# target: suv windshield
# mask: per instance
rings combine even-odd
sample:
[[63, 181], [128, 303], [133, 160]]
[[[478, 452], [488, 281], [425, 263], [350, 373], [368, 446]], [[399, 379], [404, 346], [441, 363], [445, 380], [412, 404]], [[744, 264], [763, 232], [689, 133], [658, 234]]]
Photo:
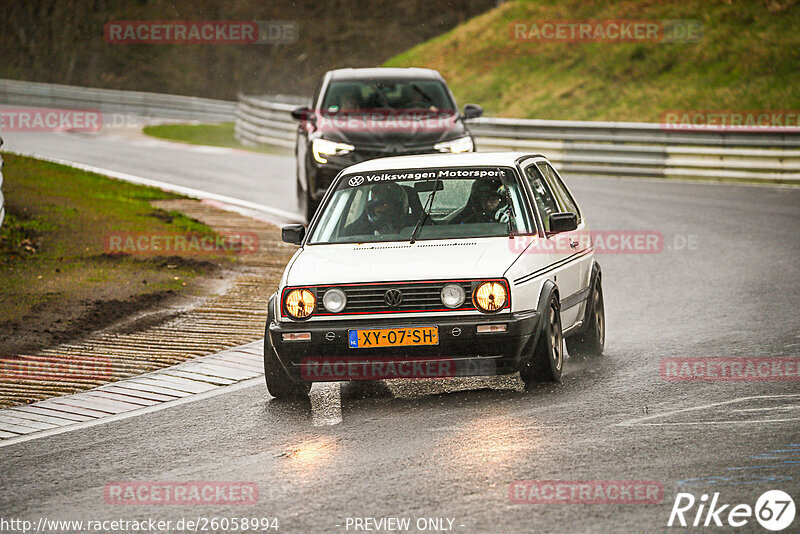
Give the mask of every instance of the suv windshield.
[[516, 173], [512, 168], [484, 167], [458, 167], [347, 174], [340, 179], [318, 222], [311, 230], [308, 244], [339, 243], [359, 243], [409, 240], [417, 224], [423, 216], [430, 195], [437, 189], [429, 210], [430, 216], [418, 230], [417, 240], [508, 236], [510, 232], [530, 233], [530, 223], [526, 218]]
[[454, 106], [443, 83], [435, 80], [385, 80], [381, 81], [371, 80], [362, 81], [334, 81], [330, 83], [320, 108], [323, 113], [362, 113], [380, 110], [427, 110], [431, 112], [455, 112]]

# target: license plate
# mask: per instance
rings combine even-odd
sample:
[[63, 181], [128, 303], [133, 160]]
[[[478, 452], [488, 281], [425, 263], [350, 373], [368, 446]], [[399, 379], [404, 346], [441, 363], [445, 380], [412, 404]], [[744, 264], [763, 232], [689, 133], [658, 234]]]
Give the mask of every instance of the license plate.
[[407, 328], [382, 329], [360, 330], [349, 330], [349, 348], [369, 348], [424, 345], [438, 345], [438, 327], [411, 327]]

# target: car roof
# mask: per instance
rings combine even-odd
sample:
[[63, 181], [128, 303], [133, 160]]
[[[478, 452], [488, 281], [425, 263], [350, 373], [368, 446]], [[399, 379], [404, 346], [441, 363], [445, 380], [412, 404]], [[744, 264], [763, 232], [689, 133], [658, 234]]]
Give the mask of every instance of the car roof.
[[370, 160], [353, 165], [345, 169], [345, 174], [360, 172], [369, 172], [387, 170], [429, 168], [439, 168], [481, 166], [507, 166], [514, 167], [518, 159], [525, 158], [545, 157], [540, 154], [524, 152], [473, 152], [471, 153], [447, 154], [431, 154], [387, 157]]
[[353, 80], [376, 79], [430, 79], [443, 80], [438, 71], [432, 69], [416, 68], [347, 68], [328, 71], [331, 80]]

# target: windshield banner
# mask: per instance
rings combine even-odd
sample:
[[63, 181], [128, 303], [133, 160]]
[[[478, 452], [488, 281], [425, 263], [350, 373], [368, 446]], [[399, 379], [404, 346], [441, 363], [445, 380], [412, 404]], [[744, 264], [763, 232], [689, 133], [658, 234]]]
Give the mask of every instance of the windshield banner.
[[350, 175], [346, 180], [342, 180], [340, 187], [357, 187], [365, 184], [389, 181], [403, 181], [431, 179], [499, 179], [504, 176], [504, 172], [498, 168], [442, 168], [441, 169], [386, 171], [375, 173], [362, 173]]

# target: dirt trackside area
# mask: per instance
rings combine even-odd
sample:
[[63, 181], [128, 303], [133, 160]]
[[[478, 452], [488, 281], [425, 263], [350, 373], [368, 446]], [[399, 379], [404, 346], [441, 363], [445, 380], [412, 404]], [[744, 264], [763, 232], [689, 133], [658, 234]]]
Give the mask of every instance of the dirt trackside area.
[[9, 215], [0, 232], [0, 406], [11, 406], [82, 391], [255, 341], [263, 336], [268, 299], [296, 247], [282, 242], [279, 227], [220, 208], [216, 203], [191, 199], [32, 159], [5, 155], [5, 191]]
[[191, 235], [198, 239], [215, 237], [213, 229], [178, 212], [155, 208], [150, 202], [180, 197], [157, 189], [133, 185], [67, 167], [4, 153], [5, 191], [8, 215], [0, 231], [0, 357], [27, 353], [74, 339], [117, 322], [141, 311], [203, 294], [225, 270], [235, 268], [235, 256], [224, 250], [203, 251], [183, 249], [156, 254], [150, 249], [173, 236]]

